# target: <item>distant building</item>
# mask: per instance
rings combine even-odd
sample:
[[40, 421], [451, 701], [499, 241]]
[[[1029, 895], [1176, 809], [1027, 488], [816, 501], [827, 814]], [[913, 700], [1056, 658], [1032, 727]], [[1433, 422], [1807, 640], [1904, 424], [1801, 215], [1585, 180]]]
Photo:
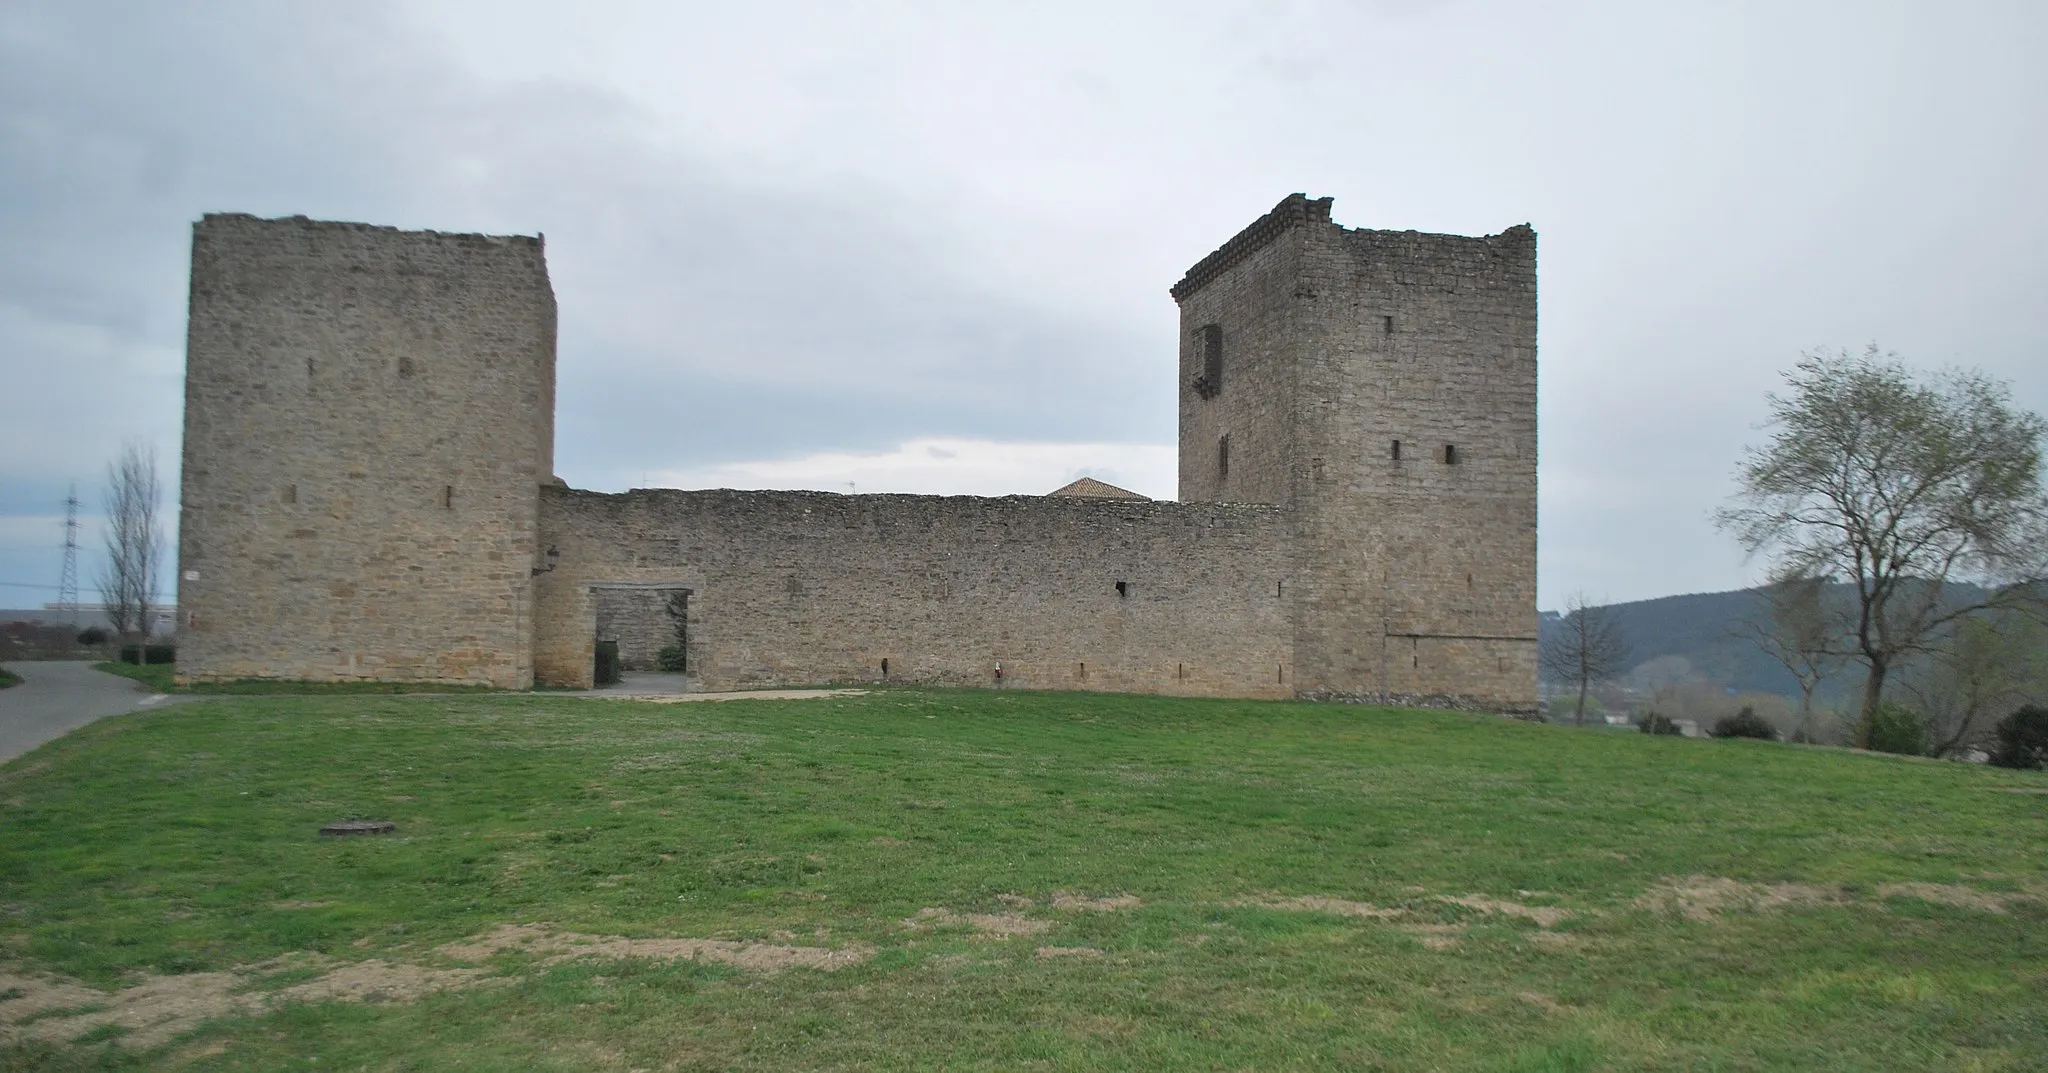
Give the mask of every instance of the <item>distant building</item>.
[[1052, 496], [1146, 500], [1150, 498], [1138, 493], [1088, 477], [1083, 477], [1049, 493]]

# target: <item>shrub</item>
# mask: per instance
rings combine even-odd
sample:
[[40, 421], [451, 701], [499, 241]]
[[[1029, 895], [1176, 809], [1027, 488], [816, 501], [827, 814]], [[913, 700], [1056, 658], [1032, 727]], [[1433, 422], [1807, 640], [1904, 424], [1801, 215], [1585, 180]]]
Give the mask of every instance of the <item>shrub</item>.
[[2048, 708], [2028, 705], [2016, 710], [2000, 721], [1995, 727], [1995, 742], [1988, 762], [2001, 767], [2028, 770], [2040, 770], [2048, 765]]
[[175, 646], [168, 644], [152, 644], [142, 645], [128, 644], [120, 647], [119, 662], [139, 665], [150, 664], [175, 664]]
[[1928, 753], [1930, 746], [1928, 729], [1919, 714], [1903, 706], [1890, 702], [1882, 702], [1871, 716], [1869, 726], [1869, 748], [1874, 751], [1903, 755], [1921, 756]]
[[685, 670], [686, 666], [683, 650], [680, 646], [673, 645], [662, 648], [657, 654], [657, 664], [660, 670], [666, 672], [681, 672]]
[[1756, 713], [1751, 706], [1744, 706], [1734, 715], [1719, 720], [1712, 729], [1711, 736], [1718, 738], [1749, 738], [1776, 741], [1779, 737], [1776, 727]]
[[1645, 734], [1673, 736], [1681, 736], [1684, 732], [1675, 722], [1668, 718], [1653, 711], [1644, 714], [1638, 721], [1638, 729]]
[[80, 645], [97, 646], [106, 643], [109, 638], [108, 632], [103, 628], [95, 626], [86, 628], [77, 635], [77, 641]]

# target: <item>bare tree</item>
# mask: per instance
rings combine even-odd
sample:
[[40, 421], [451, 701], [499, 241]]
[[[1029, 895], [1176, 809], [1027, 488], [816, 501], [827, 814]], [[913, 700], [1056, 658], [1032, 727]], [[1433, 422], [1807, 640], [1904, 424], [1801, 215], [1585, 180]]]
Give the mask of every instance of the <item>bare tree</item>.
[[1844, 658], [1844, 639], [1825, 605], [1827, 579], [1794, 575], [1782, 578], [1758, 591], [1758, 611], [1737, 628], [1794, 676], [1800, 690], [1800, 703], [1794, 740], [1814, 741], [1813, 698], [1821, 682], [1841, 668]]
[[2039, 624], [2023, 616], [2007, 614], [1995, 620], [1988, 614], [1977, 614], [1958, 621], [1928, 658], [1907, 669], [1901, 677], [1902, 690], [1929, 727], [1931, 743], [1928, 755], [1947, 756], [1973, 744], [1990, 723], [2027, 702], [2042, 683], [2044, 632]]
[[1573, 683], [1578, 689], [1573, 724], [1583, 726], [1587, 694], [1592, 685], [1611, 680], [1627, 670], [1632, 647], [1621, 629], [1617, 613], [1609, 606], [1588, 606], [1582, 593], [1577, 593], [1568, 599], [1565, 613], [1557, 630], [1539, 652], [1542, 667], [1553, 680]]
[[159, 489], [154, 448], [132, 442], [125, 445], [118, 461], [109, 465], [104, 501], [106, 514], [104, 533], [106, 557], [98, 576], [99, 589], [117, 634], [124, 639], [148, 634], [165, 542], [158, 526]]
[[[1842, 652], [1865, 668], [1856, 744], [1867, 747], [1888, 674], [1911, 654], [1925, 651], [1950, 623], [1976, 611], [2040, 599], [2048, 505], [2041, 488], [2041, 440], [2047, 427], [2039, 415], [2011, 406], [2008, 386], [1976, 372], [1951, 370], [1921, 384], [1898, 360], [1871, 347], [1863, 354], [1810, 352], [1787, 377], [1790, 393], [1770, 396], [1772, 438], [1739, 466], [1736, 500], [1717, 517], [1751, 554], [1768, 555], [1775, 575], [1842, 579], [1852, 596], [1833, 617], [1846, 641]], [[1960, 595], [1950, 583], [1981, 582], [1986, 592]]]

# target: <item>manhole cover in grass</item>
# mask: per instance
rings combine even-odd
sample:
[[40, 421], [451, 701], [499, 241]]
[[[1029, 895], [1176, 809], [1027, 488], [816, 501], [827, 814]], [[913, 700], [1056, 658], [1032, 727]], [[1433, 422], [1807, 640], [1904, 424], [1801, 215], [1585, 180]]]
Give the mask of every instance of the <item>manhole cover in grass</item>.
[[320, 834], [326, 836], [341, 836], [382, 834], [394, 832], [396, 825], [392, 821], [374, 820], [350, 820], [328, 824], [319, 829]]

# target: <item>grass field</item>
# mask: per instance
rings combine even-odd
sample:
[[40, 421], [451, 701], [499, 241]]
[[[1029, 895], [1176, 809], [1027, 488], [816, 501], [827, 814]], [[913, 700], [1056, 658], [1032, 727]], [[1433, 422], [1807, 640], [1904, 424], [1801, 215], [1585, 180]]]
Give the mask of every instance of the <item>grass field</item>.
[[377, 695], [423, 693], [494, 693], [490, 687], [427, 682], [317, 681], [246, 679], [181, 686], [175, 683], [175, 666], [170, 664], [137, 664], [109, 661], [94, 664], [96, 669], [140, 682], [159, 692], [174, 694], [191, 693], [214, 695]]
[[[1489, 717], [1334, 706], [1027, 693], [889, 691], [836, 700], [672, 704], [519, 696], [231, 698], [97, 723], [0, 770], [0, 1068], [709, 1069], [2048, 1070], [2048, 777], [2020, 772], [1758, 743], [1586, 733]], [[391, 819], [395, 835], [322, 839], [319, 825], [344, 818]]]

